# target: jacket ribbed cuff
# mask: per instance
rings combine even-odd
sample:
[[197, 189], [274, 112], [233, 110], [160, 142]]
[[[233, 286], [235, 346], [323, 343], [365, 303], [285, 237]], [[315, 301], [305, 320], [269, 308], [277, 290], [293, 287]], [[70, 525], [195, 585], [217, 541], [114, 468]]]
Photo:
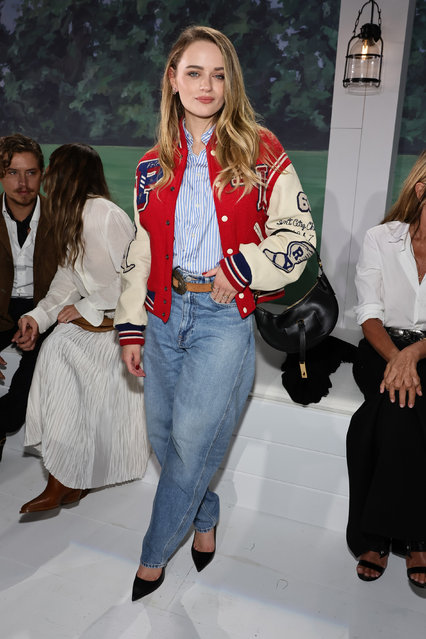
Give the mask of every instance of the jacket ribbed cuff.
[[250, 285], [252, 278], [251, 270], [249, 265], [244, 256], [240, 252], [231, 256], [223, 258], [220, 262], [220, 265], [224, 273], [228, 280], [236, 290], [240, 292]]
[[136, 326], [129, 323], [115, 325], [119, 333], [119, 340], [120, 346], [129, 345], [139, 345], [143, 346], [145, 342], [144, 336], [144, 332], [145, 326]]

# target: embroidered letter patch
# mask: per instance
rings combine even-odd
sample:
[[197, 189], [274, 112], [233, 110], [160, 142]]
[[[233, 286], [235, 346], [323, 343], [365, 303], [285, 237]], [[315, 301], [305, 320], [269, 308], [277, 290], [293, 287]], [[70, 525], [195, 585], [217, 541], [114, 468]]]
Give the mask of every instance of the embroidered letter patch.
[[295, 241], [289, 243], [286, 253], [282, 252], [274, 252], [268, 249], [264, 249], [264, 253], [276, 267], [288, 273], [292, 271], [296, 265], [309, 259], [314, 252], [312, 246], [306, 242], [300, 241], [301, 242]]
[[302, 191], [300, 191], [297, 196], [297, 203], [298, 209], [302, 212], [311, 212], [311, 209], [309, 201], [307, 195]]
[[162, 176], [162, 170], [157, 159], [150, 160], [141, 161], [137, 168], [136, 176], [137, 192], [137, 208], [139, 213], [145, 210], [148, 203], [149, 193]]

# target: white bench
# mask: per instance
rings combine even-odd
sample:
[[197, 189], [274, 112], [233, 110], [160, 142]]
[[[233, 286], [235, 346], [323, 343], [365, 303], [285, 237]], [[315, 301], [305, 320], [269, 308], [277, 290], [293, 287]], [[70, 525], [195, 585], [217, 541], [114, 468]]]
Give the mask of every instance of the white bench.
[[[281, 365], [285, 355], [269, 347], [258, 337], [255, 384], [244, 414], [229, 451], [215, 479], [216, 489], [221, 495], [223, 505], [236, 505], [327, 528], [342, 531], [346, 525], [348, 490], [345, 451], [345, 439], [350, 417], [364, 400], [352, 377], [352, 364], [342, 364], [331, 377], [332, 387], [327, 397], [322, 398], [321, 402], [304, 407], [293, 403], [281, 383]], [[15, 349], [8, 348], [1, 354], [8, 363], [5, 386], [0, 386], [0, 394], [6, 392], [8, 381], [16, 368], [19, 356]], [[143, 482], [155, 483], [158, 477], [158, 469], [152, 457]], [[7, 444], [22, 450], [24, 428]]]

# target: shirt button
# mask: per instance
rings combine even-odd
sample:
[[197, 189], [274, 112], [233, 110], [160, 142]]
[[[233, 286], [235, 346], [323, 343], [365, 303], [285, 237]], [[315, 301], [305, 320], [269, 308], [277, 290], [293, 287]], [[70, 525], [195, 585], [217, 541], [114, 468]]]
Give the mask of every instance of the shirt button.
[[166, 255], [165, 258], [167, 261], [169, 259], [169, 255]]
[[242, 299], [244, 298], [244, 293], [239, 293], [239, 298]]
[[242, 307], [244, 308], [242, 309], [244, 314], [248, 313], [247, 312], [247, 308], [246, 307]]
[[227, 248], [227, 254], [231, 255], [232, 253], [233, 255], [233, 249], [229, 248], [228, 250]]
[[166, 225], [170, 225], [170, 221], [168, 219], [166, 222]]
[[165, 317], [165, 313], [163, 311], [162, 316], [163, 317]]
[[223, 216], [222, 216], [221, 220], [224, 222], [228, 221], [228, 217], [225, 215]]
[[167, 292], [168, 291], [168, 287], [166, 287], [168, 286], [164, 287], [164, 291]]

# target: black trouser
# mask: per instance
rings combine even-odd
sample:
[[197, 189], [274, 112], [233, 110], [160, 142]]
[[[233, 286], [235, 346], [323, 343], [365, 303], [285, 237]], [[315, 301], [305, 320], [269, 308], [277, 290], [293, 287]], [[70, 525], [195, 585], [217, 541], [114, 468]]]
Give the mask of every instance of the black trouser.
[[[42, 343], [50, 332], [50, 330], [38, 338], [35, 349], [31, 351], [18, 351], [22, 354], [18, 368], [13, 376], [8, 393], [0, 397], [0, 439], [4, 437], [7, 433], [13, 433], [20, 429], [25, 421], [28, 397], [37, 356]], [[0, 352], [9, 345], [13, 336], [18, 329], [18, 321], [21, 316], [34, 308], [34, 304], [32, 299], [12, 298], [9, 307], [9, 314], [15, 322], [15, 327], [5, 331], [0, 331]], [[7, 356], [3, 358], [7, 361]]]
[[[349, 519], [347, 529], [347, 542], [355, 556], [374, 549], [378, 538], [392, 539], [393, 549], [397, 545], [400, 553], [401, 541], [422, 541], [426, 539], [426, 487], [424, 479], [426, 460], [426, 360], [421, 360], [416, 367], [421, 380], [424, 395], [416, 398], [414, 408], [400, 408], [397, 395], [395, 404], [390, 402], [388, 392], [381, 394], [379, 388], [386, 365], [385, 361], [365, 340], [361, 340], [359, 347], [359, 357], [354, 365], [354, 378], [367, 399], [352, 417], [347, 435], [347, 458], [349, 478]], [[406, 345], [393, 338], [398, 349]]]

